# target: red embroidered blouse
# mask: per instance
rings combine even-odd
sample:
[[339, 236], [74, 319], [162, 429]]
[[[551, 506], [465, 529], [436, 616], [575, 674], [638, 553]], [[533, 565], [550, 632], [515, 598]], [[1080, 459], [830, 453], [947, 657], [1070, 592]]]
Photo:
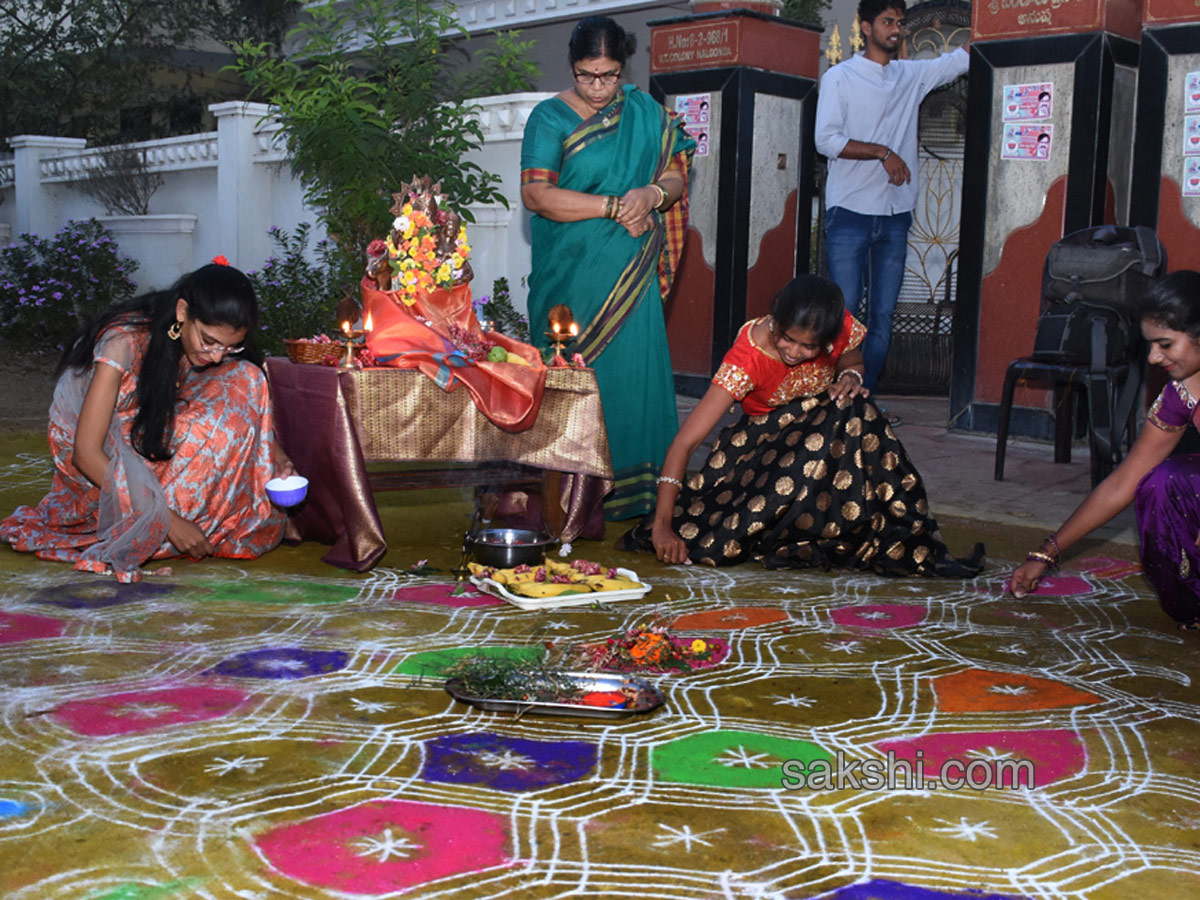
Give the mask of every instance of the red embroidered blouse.
[[829, 350], [791, 368], [754, 343], [750, 330], [761, 318], [745, 322], [713, 379], [713, 383], [725, 389], [742, 404], [743, 410], [750, 415], [762, 415], [801, 396], [814, 396], [824, 391], [832, 384], [838, 360], [846, 350], [857, 348], [865, 337], [866, 328], [849, 313], [845, 311], [842, 328]]

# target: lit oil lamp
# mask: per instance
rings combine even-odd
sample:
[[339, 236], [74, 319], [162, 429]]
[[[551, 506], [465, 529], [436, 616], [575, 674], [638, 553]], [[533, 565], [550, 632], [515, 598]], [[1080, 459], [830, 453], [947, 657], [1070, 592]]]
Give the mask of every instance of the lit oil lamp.
[[551, 341], [555, 353], [550, 366], [567, 368], [568, 364], [563, 355], [564, 347], [576, 338], [579, 332], [579, 328], [569, 307], [564, 304], [559, 304], [549, 309], [548, 320], [549, 329], [545, 334]]
[[346, 339], [345, 352], [341, 364], [341, 368], [353, 368], [355, 364], [354, 355], [355, 341], [373, 330], [373, 321], [370, 313], [368, 313], [363, 324], [363, 329], [353, 329], [349, 320], [343, 320], [342, 329]]

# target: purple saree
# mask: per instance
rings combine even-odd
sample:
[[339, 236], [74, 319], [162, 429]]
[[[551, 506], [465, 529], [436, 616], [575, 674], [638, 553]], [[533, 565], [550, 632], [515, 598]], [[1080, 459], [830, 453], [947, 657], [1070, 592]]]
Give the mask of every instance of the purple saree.
[[[1170, 456], [1142, 478], [1135, 495], [1135, 509], [1140, 540], [1143, 571], [1157, 592], [1164, 611], [1184, 626], [1200, 623], [1200, 548], [1196, 543], [1200, 530], [1200, 454]], [[1169, 431], [1183, 431], [1189, 423], [1197, 424], [1197, 402], [1182, 384], [1172, 381], [1166, 385], [1149, 412], [1147, 420], [1150, 425]]]

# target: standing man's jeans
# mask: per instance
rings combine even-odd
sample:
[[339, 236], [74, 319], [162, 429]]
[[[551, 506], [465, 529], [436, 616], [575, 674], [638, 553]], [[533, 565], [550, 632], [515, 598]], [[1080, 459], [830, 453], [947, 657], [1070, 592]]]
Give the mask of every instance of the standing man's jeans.
[[826, 245], [830, 277], [843, 291], [847, 310], [857, 317], [866, 285], [870, 318], [866, 320], [867, 334], [862, 346], [866, 369], [864, 387], [874, 392], [888, 352], [895, 309], [905, 269], [908, 233], [912, 220], [912, 212], [889, 215], [864, 215], [839, 207], [832, 207], [826, 213]]

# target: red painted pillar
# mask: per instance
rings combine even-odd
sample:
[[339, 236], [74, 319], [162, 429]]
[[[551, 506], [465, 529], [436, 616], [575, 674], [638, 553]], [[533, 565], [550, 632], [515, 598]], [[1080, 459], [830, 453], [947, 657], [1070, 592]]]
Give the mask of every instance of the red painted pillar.
[[[1142, 0], [1082, 0], [1057, 6], [983, 0], [972, 6], [972, 61], [969, 77], [968, 114], [950, 412], [955, 428], [995, 432], [1002, 385], [1008, 362], [1031, 352], [1039, 309], [1042, 266], [1050, 245], [1065, 233], [1105, 222], [1130, 222], [1132, 150]], [[1011, 433], [1051, 438], [1053, 426], [1048, 391], [1034, 390], [1017, 393]]]
[[1131, 223], [1155, 227], [1166, 248], [1169, 270], [1187, 268], [1200, 271], [1200, 8], [1194, 0], [1147, 0], [1143, 20], [1144, 24], [1137, 99], [1137, 134], [1134, 153]]
[[695, 15], [651, 22], [651, 92], [670, 109], [678, 109], [701, 146], [695, 158], [690, 183], [691, 217], [680, 271], [667, 306], [667, 325], [673, 365], [680, 390], [700, 394], [745, 319], [765, 313], [774, 294], [796, 274], [808, 270], [814, 158], [812, 134], [819, 60], [819, 31], [774, 15], [777, 2], [718, 3], [697, 4]]

